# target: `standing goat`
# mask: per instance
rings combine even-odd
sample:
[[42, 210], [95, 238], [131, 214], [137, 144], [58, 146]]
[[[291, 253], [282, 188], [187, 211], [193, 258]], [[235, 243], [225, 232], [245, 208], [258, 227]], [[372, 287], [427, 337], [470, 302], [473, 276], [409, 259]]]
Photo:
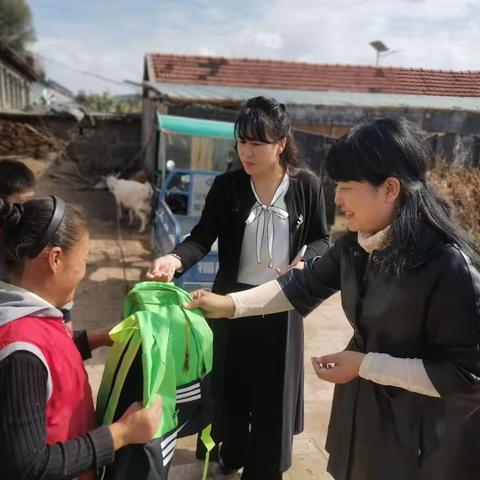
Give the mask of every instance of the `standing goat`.
[[146, 226], [150, 219], [151, 213], [151, 205], [153, 193], [153, 189], [149, 183], [141, 183], [136, 181], [130, 180], [119, 179], [111, 175], [105, 178], [108, 189], [114, 195], [117, 207], [117, 219], [120, 220], [122, 216], [122, 209], [128, 210], [129, 220], [129, 224], [133, 225], [135, 215], [140, 221], [139, 234], [145, 230]]

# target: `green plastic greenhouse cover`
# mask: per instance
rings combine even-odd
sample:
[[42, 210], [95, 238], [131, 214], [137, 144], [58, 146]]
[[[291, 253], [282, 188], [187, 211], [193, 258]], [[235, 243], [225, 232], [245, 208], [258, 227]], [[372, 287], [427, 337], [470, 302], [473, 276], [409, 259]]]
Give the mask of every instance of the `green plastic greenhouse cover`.
[[158, 127], [160, 131], [176, 134], [204, 137], [213, 137], [234, 139], [234, 124], [229, 122], [214, 121], [210, 120], [192, 118], [169, 115], [162, 115], [158, 114]]

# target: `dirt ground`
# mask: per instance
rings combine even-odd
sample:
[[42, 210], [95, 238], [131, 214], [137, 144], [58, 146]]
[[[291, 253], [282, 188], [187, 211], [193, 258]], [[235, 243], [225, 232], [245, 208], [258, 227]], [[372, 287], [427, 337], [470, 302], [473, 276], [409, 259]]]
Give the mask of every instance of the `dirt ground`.
[[[52, 157], [44, 160], [23, 159], [38, 175], [38, 194], [56, 193], [67, 201], [81, 205], [89, 219], [91, 242], [91, 252], [86, 277], [78, 289], [73, 310], [73, 324], [75, 329], [110, 328], [122, 319], [122, 303], [125, 294], [133, 284], [143, 279], [152, 258], [151, 233], [138, 234], [136, 230], [123, 223], [117, 229], [116, 212], [113, 197], [105, 190], [92, 189], [96, 177], [78, 173], [75, 164], [65, 161], [54, 163]], [[325, 472], [328, 455], [324, 448], [333, 386], [317, 379], [310, 364], [310, 357], [343, 349], [351, 335], [351, 331], [341, 309], [339, 297], [335, 296], [310, 315], [305, 321], [306, 336], [305, 349], [305, 399], [306, 427], [304, 433], [296, 437], [294, 444], [294, 461], [292, 467], [284, 476], [285, 480], [312, 480], [332, 478]], [[171, 480], [191, 480], [200, 479], [203, 465], [194, 458], [195, 437], [189, 437], [178, 442], [170, 477]], [[94, 357], [87, 362], [87, 370], [96, 396], [108, 348], [104, 348], [94, 352]], [[209, 479], [229, 478], [216, 474], [215, 464], [211, 464]], [[235, 474], [231, 479], [240, 478]]]

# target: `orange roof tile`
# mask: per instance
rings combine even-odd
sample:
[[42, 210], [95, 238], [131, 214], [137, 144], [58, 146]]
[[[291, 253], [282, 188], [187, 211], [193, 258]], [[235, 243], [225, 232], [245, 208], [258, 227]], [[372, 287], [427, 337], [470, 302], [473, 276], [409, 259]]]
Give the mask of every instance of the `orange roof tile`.
[[448, 96], [461, 97], [480, 97], [480, 71], [454, 71], [407, 68], [322, 64], [265, 60], [241, 59], [200, 56], [189, 56], [151, 53], [146, 55], [152, 71], [148, 80], [169, 83], [247, 87], [259, 87], [288, 90], [327, 91], [336, 91]]

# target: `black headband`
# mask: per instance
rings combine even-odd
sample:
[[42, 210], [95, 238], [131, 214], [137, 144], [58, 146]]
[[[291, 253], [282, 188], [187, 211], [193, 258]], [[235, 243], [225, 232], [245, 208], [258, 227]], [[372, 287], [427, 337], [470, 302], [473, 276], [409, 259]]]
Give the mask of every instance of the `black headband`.
[[63, 200], [58, 197], [54, 195], [50, 195], [53, 201], [54, 206], [52, 216], [50, 219], [49, 223], [42, 235], [35, 244], [30, 250], [28, 254], [29, 258], [36, 258], [47, 245], [48, 245], [52, 238], [58, 230], [64, 218], [65, 214], [65, 204]]

